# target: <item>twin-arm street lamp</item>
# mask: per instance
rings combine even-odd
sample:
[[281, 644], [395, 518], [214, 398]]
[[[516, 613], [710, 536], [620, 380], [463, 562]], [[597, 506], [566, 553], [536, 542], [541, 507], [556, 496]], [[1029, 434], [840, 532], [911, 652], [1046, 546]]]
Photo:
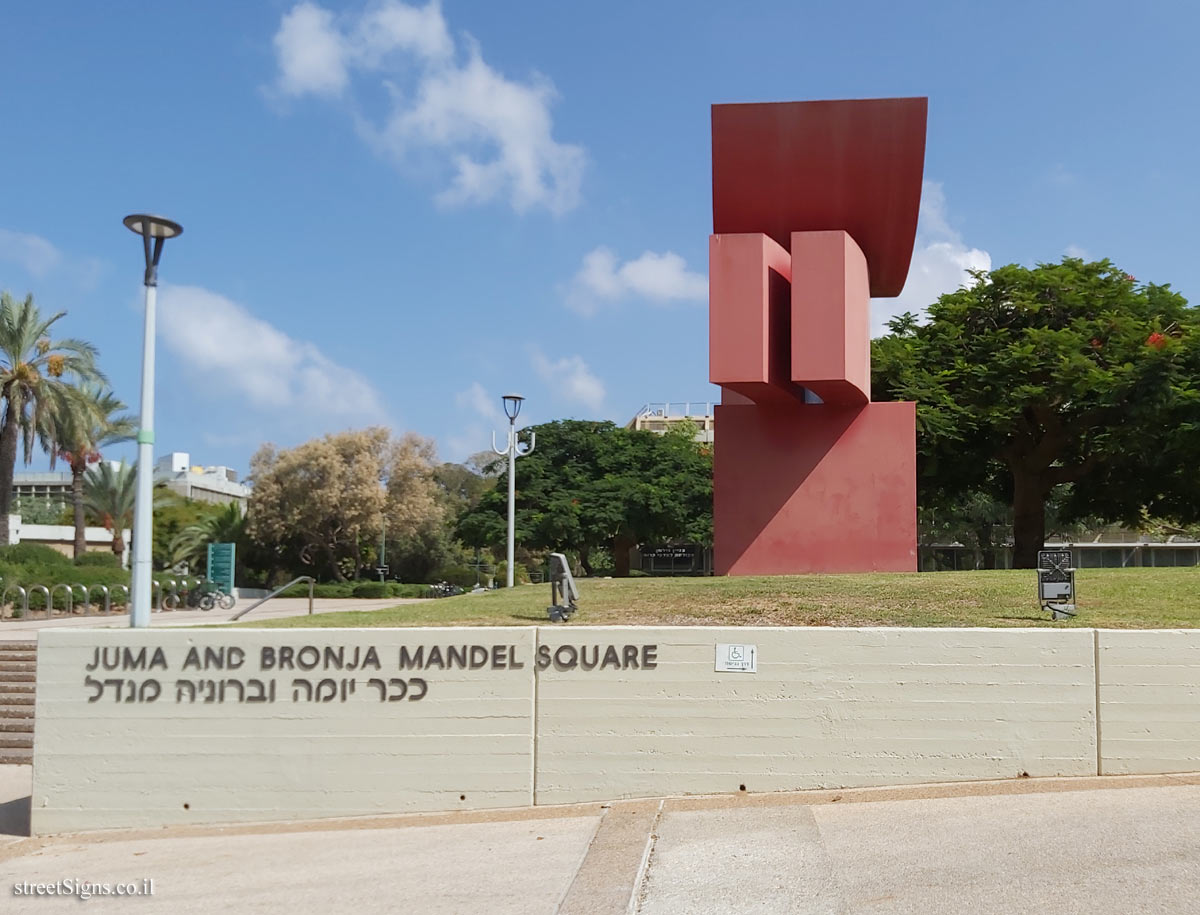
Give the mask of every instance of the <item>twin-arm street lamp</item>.
[[143, 239], [145, 258], [145, 305], [140, 425], [137, 435], [138, 451], [133, 539], [133, 564], [130, 625], [136, 628], [148, 627], [150, 622], [151, 600], [152, 557], [153, 442], [155, 351], [155, 323], [157, 268], [165, 240], [180, 235], [183, 230], [178, 223], [162, 217], [145, 214], [134, 214], [123, 218], [124, 225]]
[[524, 450], [520, 450], [515, 425], [524, 397], [518, 394], [507, 394], [502, 397], [506, 414], [510, 422], [506, 449], [497, 449], [494, 430], [492, 436], [493, 451], [499, 455], [508, 454], [508, 495], [506, 587], [510, 588], [514, 586], [515, 501], [515, 462], [518, 457], [526, 456], [534, 450], [536, 442], [536, 434], [531, 431], [529, 443]]

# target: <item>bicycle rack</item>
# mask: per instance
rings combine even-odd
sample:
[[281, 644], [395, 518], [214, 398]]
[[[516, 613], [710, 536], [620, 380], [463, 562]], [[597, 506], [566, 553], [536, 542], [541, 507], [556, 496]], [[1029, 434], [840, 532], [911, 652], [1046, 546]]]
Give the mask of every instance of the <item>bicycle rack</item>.
[[46, 618], [49, 619], [52, 614], [52, 608], [50, 598], [49, 589], [43, 585], [36, 584], [29, 587], [29, 594], [31, 595], [35, 592], [41, 592], [45, 598], [45, 610]]
[[162, 608], [161, 604], [162, 600], [162, 586], [158, 580], [152, 580], [151, 610], [161, 612]]
[[0, 614], [2, 614], [4, 605], [8, 603], [8, 595], [9, 591], [14, 591], [19, 593], [21, 597], [22, 603], [21, 609], [22, 613], [22, 618], [28, 618], [29, 614], [29, 609], [28, 594], [24, 588], [18, 585], [8, 585], [0, 594]]
[[89, 595], [92, 590], [103, 592], [104, 598], [104, 605], [103, 614], [109, 614], [111, 609], [111, 599], [108, 587], [102, 584], [94, 585], [89, 588]]
[[124, 604], [128, 610], [130, 602], [130, 589], [127, 585], [119, 584], [112, 587], [113, 594], [119, 591], [123, 591], [125, 596]]
[[66, 584], [60, 583], [52, 586], [49, 590], [49, 595], [48, 608], [52, 609], [52, 605], [53, 595], [60, 589], [64, 589], [65, 597], [65, 605], [64, 612], [68, 615], [73, 615], [73, 586]]
[[69, 586], [73, 592], [76, 588], [81, 589], [83, 596], [83, 609], [82, 611], [84, 615], [91, 615], [91, 610], [90, 595], [89, 588], [81, 583], [76, 583]]

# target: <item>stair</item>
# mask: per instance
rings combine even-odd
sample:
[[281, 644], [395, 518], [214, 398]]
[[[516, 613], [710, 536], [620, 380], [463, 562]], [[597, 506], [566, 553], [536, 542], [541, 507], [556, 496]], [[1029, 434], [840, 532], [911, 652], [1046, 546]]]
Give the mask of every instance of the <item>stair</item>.
[[37, 645], [35, 641], [0, 641], [0, 764], [32, 764]]

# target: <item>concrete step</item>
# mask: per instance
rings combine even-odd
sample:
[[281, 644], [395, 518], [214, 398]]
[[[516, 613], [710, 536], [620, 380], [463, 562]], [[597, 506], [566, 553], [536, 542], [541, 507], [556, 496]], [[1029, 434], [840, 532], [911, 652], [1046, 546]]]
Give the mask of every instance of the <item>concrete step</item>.
[[30, 717], [14, 717], [10, 718], [0, 717], [0, 735], [5, 734], [13, 734], [32, 733], [34, 725], [34, 719], [31, 715]]
[[0, 668], [0, 689], [3, 683], [15, 683], [28, 682], [32, 683], [36, 681], [36, 671], [31, 663], [26, 670], [13, 670], [5, 668]]
[[29, 702], [15, 702], [7, 701], [0, 704], [0, 719], [6, 718], [13, 719], [32, 719], [34, 715], [34, 703], [31, 698]]
[[0, 706], [23, 706], [27, 705], [31, 707], [35, 704], [35, 695], [33, 691], [23, 692], [0, 690]]
[[[21, 695], [34, 693], [35, 689], [35, 681], [30, 680], [21, 682], [0, 682], [0, 697], [7, 695]], [[1, 705], [4, 699], [0, 699]]]
[[10, 639], [0, 640], [0, 652], [11, 650], [36, 650], [36, 639], [26, 639], [18, 640]]
[[31, 749], [33, 745], [33, 735], [31, 731], [26, 733], [0, 733], [0, 752], [10, 749]]
[[32, 765], [33, 753], [32, 749], [26, 749], [12, 748], [10, 749], [0, 749], [0, 765], [6, 764], [19, 765]]

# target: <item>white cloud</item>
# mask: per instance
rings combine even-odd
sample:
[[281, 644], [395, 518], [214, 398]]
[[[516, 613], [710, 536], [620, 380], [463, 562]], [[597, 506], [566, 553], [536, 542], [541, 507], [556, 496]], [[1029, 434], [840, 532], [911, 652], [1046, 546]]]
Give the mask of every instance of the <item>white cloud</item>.
[[508, 420], [501, 406], [501, 396], [489, 392], [478, 382], [474, 382], [467, 390], [459, 392], [455, 395], [456, 405], [461, 409], [465, 409], [492, 423], [507, 425]]
[[601, 411], [607, 393], [600, 379], [591, 372], [583, 358], [577, 355], [567, 356], [557, 360], [550, 360], [539, 347], [531, 345], [529, 351], [532, 364], [537, 375], [563, 401], [581, 405], [593, 411]]
[[0, 229], [0, 261], [14, 263], [32, 276], [38, 278], [44, 277], [63, 262], [63, 255], [51, 242], [37, 235], [4, 229]]
[[1064, 250], [1064, 255], [1071, 258], [1076, 258], [1088, 261], [1092, 258], [1090, 254], [1085, 248], [1075, 244], [1068, 244]]
[[619, 264], [615, 252], [605, 247], [598, 247], [586, 255], [567, 292], [566, 300], [569, 307], [581, 314], [594, 315], [602, 302], [619, 300], [631, 296], [662, 304], [678, 301], [702, 302], [707, 298], [708, 284], [705, 276], [688, 270], [685, 259], [673, 252], [657, 253], [648, 250], [636, 259]]
[[333, 362], [312, 343], [297, 340], [218, 293], [192, 286], [163, 286], [158, 329], [168, 349], [208, 386], [243, 397], [241, 404], [279, 418], [323, 421], [336, 419], [340, 423], [386, 421], [386, 413], [379, 391], [359, 372]]
[[[507, 78], [485, 63], [479, 45], [467, 36], [460, 55], [437, 0], [419, 8], [394, 0], [385, 0], [362, 14], [337, 17], [315, 3], [303, 2], [284, 15], [274, 39], [278, 65], [277, 91], [286, 96], [315, 95], [343, 99], [354, 113], [359, 132], [381, 153], [403, 164], [418, 152], [431, 150], [445, 157], [453, 172], [449, 187], [438, 194], [439, 203], [452, 204], [484, 203], [504, 196], [519, 213], [539, 205], [559, 214], [578, 205], [585, 155], [581, 146], [557, 142], [553, 137], [550, 106], [557, 94], [549, 81], [539, 76], [524, 84]], [[389, 112], [379, 121], [362, 114], [353, 73], [374, 81], [389, 95]]]
[[900, 297], [872, 299], [872, 337], [885, 334], [887, 320], [908, 311], [923, 317], [927, 308], [943, 294], [954, 291], [972, 282], [968, 270], [990, 270], [992, 262], [989, 252], [965, 245], [957, 231], [952, 228], [949, 220], [943, 188], [941, 182], [925, 181], [923, 185], [915, 247], [906, 283]]

